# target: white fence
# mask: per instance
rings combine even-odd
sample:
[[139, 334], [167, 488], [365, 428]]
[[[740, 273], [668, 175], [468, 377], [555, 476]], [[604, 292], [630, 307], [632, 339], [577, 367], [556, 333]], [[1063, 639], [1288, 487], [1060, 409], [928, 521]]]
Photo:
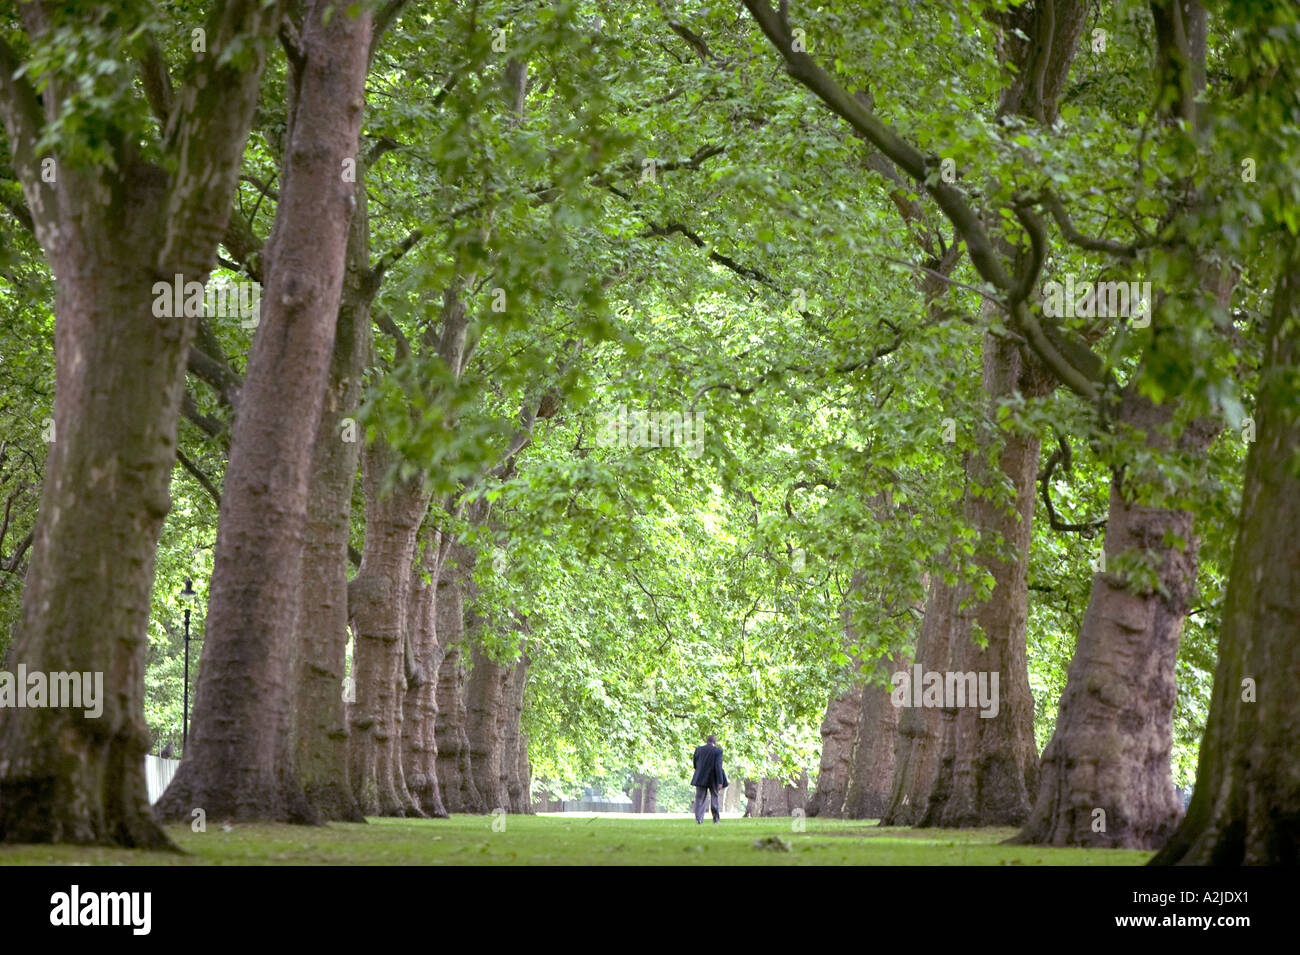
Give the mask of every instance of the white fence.
[[148, 796], [150, 804], [156, 803], [172, 779], [180, 763], [178, 759], [165, 759], [146, 754], [145, 771], [146, 775]]

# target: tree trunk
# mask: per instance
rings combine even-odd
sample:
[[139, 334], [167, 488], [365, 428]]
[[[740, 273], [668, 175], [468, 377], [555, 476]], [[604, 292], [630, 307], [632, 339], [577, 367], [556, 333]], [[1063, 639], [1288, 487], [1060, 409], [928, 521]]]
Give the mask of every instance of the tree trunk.
[[1292, 381], [1300, 356], [1300, 255], [1293, 241], [1288, 263], [1276, 286], [1272, 315], [1265, 338], [1265, 363], [1257, 409], [1257, 438], [1249, 452], [1231, 574], [1226, 597], [1211, 707], [1200, 751], [1196, 784], [1186, 816], [1151, 865], [1295, 865], [1300, 863], [1300, 660], [1300, 553], [1300, 484], [1294, 459], [1300, 440]]
[[492, 661], [485, 651], [475, 642], [472, 648], [472, 665], [466, 689], [467, 729], [471, 767], [475, 786], [487, 811], [493, 812], [503, 809], [510, 803], [502, 781], [503, 742], [499, 717], [504, 706], [504, 685], [509, 676], [509, 669]]
[[462, 562], [465, 558], [465, 547], [454, 541], [438, 581], [437, 608], [438, 631], [445, 650], [439, 674], [436, 696], [439, 718], [436, 725], [437, 772], [445, 807], [452, 813], [481, 813], [486, 811], [474, 783], [470, 760], [464, 690], [466, 679], [461, 657], [465, 642], [463, 577], [468, 572]]
[[849, 766], [841, 816], [854, 819], [880, 818], [887, 807], [893, 774], [900, 708], [893, 705], [889, 680], [895, 671], [908, 669], [911, 661], [903, 657], [895, 664], [885, 655], [874, 664], [874, 669], [883, 682], [864, 684], [856, 695], [857, 710], [854, 736], [851, 740]]
[[161, 819], [189, 819], [193, 807], [226, 818], [318, 822], [295, 771], [290, 737], [295, 623], [298, 610], [312, 443], [321, 414], [340, 301], [348, 231], [355, 204], [352, 185], [339, 175], [345, 159], [357, 156], [371, 26], [370, 12], [322, 20], [323, 4], [312, 4], [306, 12], [301, 40], [304, 57], [294, 89], [281, 195], [267, 253], [267, 301], [252, 349], [235, 426], [220, 513], [206, 641], [195, 701], [194, 738], [173, 781], [154, 810]]
[[386, 816], [419, 816], [423, 814], [407, 788], [402, 763], [402, 703], [409, 600], [417, 534], [431, 499], [420, 477], [400, 483], [389, 493], [384, 493], [384, 481], [396, 458], [382, 437], [362, 451], [366, 509], [366, 531], [361, 565], [349, 588], [349, 609], [356, 641], [353, 662], [357, 702], [350, 708], [352, 785], [364, 814]]
[[744, 814], [744, 818], [756, 818], [761, 815], [762, 789], [759, 780], [747, 779], [743, 783], [745, 797], [747, 801], [746, 810]]
[[349, 230], [346, 270], [325, 404], [314, 443], [301, 583], [302, 600], [297, 627], [298, 654], [295, 675], [294, 740], [297, 771], [308, 800], [323, 820], [365, 821], [349, 779], [349, 732], [341, 690], [345, 668], [349, 618], [347, 574], [352, 502], [361, 433], [355, 420], [362, 390], [362, 374], [370, 348], [370, 292], [366, 278], [369, 266], [365, 192], [359, 178], [358, 205]]
[[848, 777], [862, 704], [862, 690], [860, 685], [855, 685], [846, 691], [831, 698], [820, 731], [823, 743], [816, 790], [809, 802], [808, 815], [838, 818], [844, 814], [844, 803], [848, 788]]
[[526, 751], [521, 759], [520, 748], [526, 749], [526, 740], [522, 731], [521, 721], [526, 688], [529, 659], [526, 652], [511, 669], [507, 686], [506, 706], [502, 709], [506, 717], [503, 729], [504, 741], [502, 760], [504, 780], [509, 801], [508, 810], [515, 813], [527, 813], [529, 809], [528, 790], [529, 782], [522, 770], [527, 764]]
[[[194, 84], [183, 87], [171, 173], [143, 162], [135, 150], [143, 134], [122, 129], [115, 170], [58, 163], [58, 185], [44, 183], [35, 144], [69, 88], [83, 78], [51, 69], [41, 103], [5, 46], [3, 67], [11, 95], [0, 100], [10, 153], [41, 245], [56, 278], [54, 434], [49, 453], [20, 616], [7, 659], [35, 671], [102, 674], [101, 713], [70, 707], [0, 708], [0, 841], [98, 844], [160, 849], [172, 846], [150, 812], [143, 767], [150, 740], [144, 716], [144, 673], [156, 545], [167, 511], [187, 356], [195, 328], [195, 316], [156, 317], [149, 291], [160, 277], [206, 282], [228, 217], [264, 61], [258, 41], [275, 33], [283, 5], [253, 10], [236, 3], [212, 31], [213, 61], [195, 66]], [[233, 70], [217, 65], [216, 54], [236, 41], [248, 45], [249, 60]], [[45, 33], [38, 6], [30, 5], [23, 17], [33, 38]]]
[[[967, 634], [949, 644], [949, 662], [941, 668], [947, 672], [985, 674], [998, 676], [997, 711], [991, 718], [973, 702], [946, 710], [938, 775], [928, 806], [918, 825], [956, 828], [1023, 824], [1038, 783], [1038, 755], [1033, 733], [1033, 699], [1028, 680], [1026, 643], [1028, 610], [1027, 567], [1032, 528], [1039, 447], [1037, 438], [1004, 434], [998, 470], [989, 475], [983, 465], [990, 442], [998, 439], [991, 431], [999, 400], [1018, 391], [1031, 398], [1051, 391], [1052, 383], [1025, 360], [1016, 344], [986, 334], [984, 348], [984, 388], [990, 399], [988, 422], [970, 466], [974, 488], [967, 491], [974, 523], [982, 535], [979, 562], [996, 582], [990, 598], [974, 607], [974, 617], [988, 644], [982, 649]], [[972, 493], [988, 486], [1006, 488], [1012, 507], [986, 493]]]
[[[887, 804], [880, 820], [881, 826], [913, 826], [920, 820], [928, 804], [938, 771], [942, 713], [938, 708], [910, 706], [902, 708], [898, 718], [894, 767]], [[941, 574], [934, 574], [914, 658], [926, 671], [941, 671], [946, 668], [951, 641], [967, 639], [969, 619], [957, 615], [958, 587], [945, 584]]]
[[[1130, 466], [1116, 472], [1112, 481], [1102, 570], [1094, 576], [1088, 605], [1062, 697], [1053, 736], [1043, 754], [1041, 784], [1032, 814], [1015, 843], [1151, 849], [1165, 844], [1184, 812], [1173, 786], [1170, 764], [1176, 687], [1177, 652], [1182, 625], [1196, 591], [1197, 549], [1191, 512], [1143, 505], [1134, 500], [1140, 477], [1157, 485], [1168, 483], [1165, 474]], [[1123, 394], [1116, 416], [1119, 422], [1144, 434], [1146, 446], [1159, 453], [1170, 443], [1164, 431], [1176, 415], [1174, 400], [1156, 407], [1132, 382]], [[1188, 458], [1202, 457], [1218, 431], [1218, 424], [1201, 419], [1186, 426], [1177, 441]], [[1118, 556], [1128, 551], [1155, 565], [1157, 587], [1139, 587], [1115, 571]], [[1229, 304], [1236, 274], [1206, 268], [1204, 289], [1224, 308]]]
[[402, 739], [403, 743], [403, 768], [409, 790], [425, 814], [436, 818], [446, 818], [448, 814], [443, 802], [437, 774], [437, 751], [436, 730], [438, 713], [436, 695], [438, 676], [443, 652], [437, 631], [436, 608], [437, 582], [441, 561], [443, 535], [435, 530], [425, 530], [421, 555], [413, 568], [407, 632], [412, 642], [415, 673], [408, 687], [403, 707]]

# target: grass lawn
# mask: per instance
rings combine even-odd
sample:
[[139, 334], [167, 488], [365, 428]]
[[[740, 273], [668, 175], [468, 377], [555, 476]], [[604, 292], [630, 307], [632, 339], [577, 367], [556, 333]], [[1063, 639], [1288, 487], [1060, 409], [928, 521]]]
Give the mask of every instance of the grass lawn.
[[[319, 828], [278, 825], [235, 825], [227, 832], [221, 822], [209, 821], [206, 833], [194, 833], [186, 823], [166, 827], [187, 855], [62, 846], [0, 845], [0, 865], [92, 864], [97, 865], [311, 865], [315, 864], [434, 865], [1039, 865], [1102, 866], [1143, 864], [1152, 854], [1145, 851], [1047, 848], [997, 845], [1014, 833], [1013, 829], [946, 830], [882, 829], [865, 820], [799, 820], [807, 831], [797, 832], [791, 818], [749, 819], [725, 818], [721, 824], [697, 826], [692, 818], [649, 816], [613, 818], [598, 815], [498, 816], [495, 831], [492, 817], [458, 815], [448, 820], [375, 819], [366, 825], [339, 823]], [[790, 847], [755, 848], [755, 841], [777, 837]]]

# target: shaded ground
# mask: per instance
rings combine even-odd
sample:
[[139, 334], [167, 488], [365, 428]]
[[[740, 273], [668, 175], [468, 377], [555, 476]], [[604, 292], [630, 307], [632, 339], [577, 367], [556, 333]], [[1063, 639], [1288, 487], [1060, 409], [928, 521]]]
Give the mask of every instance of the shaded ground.
[[[1015, 829], [946, 830], [882, 829], [861, 820], [725, 819], [722, 824], [697, 826], [692, 819], [649, 816], [609, 818], [567, 816], [507, 816], [493, 817], [459, 815], [447, 820], [376, 819], [365, 825], [340, 823], [320, 828], [279, 825], [225, 827], [210, 820], [206, 833], [193, 833], [187, 824], [166, 826], [168, 833], [187, 852], [187, 856], [62, 846], [0, 846], [0, 865], [112, 864], [175, 865], [315, 864], [442, 865], [682, 865], [1142, 865], [1151, 855], [1150, 851], [1063, 849], [996, 845], [1013, 834]], [[755, 849], [755, 840], [764, 840], [774, 848]], [[777, 837], [790, 847], [788, 852], [769, 837]]]

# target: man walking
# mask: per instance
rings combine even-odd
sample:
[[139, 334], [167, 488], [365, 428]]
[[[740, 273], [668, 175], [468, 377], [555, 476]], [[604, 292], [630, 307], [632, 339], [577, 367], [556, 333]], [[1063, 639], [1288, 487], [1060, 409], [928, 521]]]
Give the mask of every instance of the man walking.
[[709, 735], [706, 744], [696, 748], [693, 757], [694, 772], [691, 783], [696, 789], [696, 797], [694, 807], [697, 824], [702, 824], [706, 797], [711, 797], [710, 803], [713, 821], [716, 825], [720, 821], [719, 800], [719, 791], [727, 786], [728, 782], [722, 765], [723, 751], [717, 745], [715, 735]]

